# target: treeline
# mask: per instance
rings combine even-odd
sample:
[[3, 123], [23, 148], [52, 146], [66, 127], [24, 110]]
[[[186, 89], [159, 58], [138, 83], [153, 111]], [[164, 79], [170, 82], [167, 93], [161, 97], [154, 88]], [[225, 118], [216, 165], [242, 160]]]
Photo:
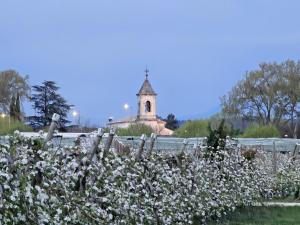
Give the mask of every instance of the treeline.
[[[300, 137], [299, 121], [300, 113], [300, 61], [287, 60], [281, 63], [262, 63], [257, 70], [246, 72], [244, 78], [237, 83], [228, 94], [224, 95], [221, 99], [221, 112], [207, 120], [198, 120], [182, 122], [177, 120], [174, 114], [169, 114], [165, 119], [167, 128], [175, 131], [174, 135], [180, 137], [194, 137], [207, 136], [209, 130], [224, 118], [226, 128], [232, 136], [255, 137], [285, 137], [296, 138]], [[0, 112], [2, 116], [0, 123], [2, 129], [9, 118], [11, 128], [17, 120], [19, 128], [20, 122], [26, 121], [33, 129], [42, 129], [49, 126], [53, 112], [61, 114], [61, 127], [63, 128], [69, 123], [67, 115], [72, 106], [58, 93], [59, 88], [54, 81], [45, 81], [40, 85], [29, 86], [28, 76], [22, 76], [14, 70], [0, 71]], [[119, 129], [119, 133], [123, 135], [138, 135], [143, 132], [147, 133], [151, 132], [151, 128], [144, 126], [133, 126], [126, 129]], [[22, 108], [22, 102], [26, 99], [31, 101], [36, 114], [31, 116], [25, 117]]]
[[[40, 85], [35, 85], [31, 87], [29, 83], [29, 76], [23, 76], [13, 70], [8, 70], [0, 72], [0, 112], [1, 116], [0, 121], [0, 135], [11, 133], [15, 130], [28, 131], [42, 129], [46, 129], [50, 124], [53, 113], [59, 113], [61, 116], [60, 124], [62, 129], [68, 124], [67, 115], [72, 106], [58, 93], [59, 88], [54, 81], [45, 81]], [[22, 104], [25, 100], [29, 100], [32, 104], [32, 107], [36, 114], [25, 117], [25, 113], [22, 109]]]
[[[251, 138], [262, 138], [279, 137], [283, 136], [277, 127], [273, 125], [262, 125], [255, 123], [251, 124], [244, 129], [246, 130], [242, 130], [235, 128], [233, 124], [224, 118], [224, 128], [226, 132], [230, 137]], [[208, 137], [210, 129], [215, 130], [223, 120], [223, 119], [217, 119], [213, 117], [209, 119], [197, 120], [190, 120], [185, 123], [180, 127], [174, 131], [174, 136], [177, 137], [187, 138], [196, 137]]]
[[[231, 136], [238, 137], [252, 138], [283, 137], [296, 138], [300, 137], [299, 121], [300, 111], [300, 61], [287, 60], [281, 63], [262, 63], [257, 70], [250, 71], [245, 73], [244, 78], [237, 83], [228, 94], [224, 95], [221, 99], [221, 111], [217, 114], [206, 120], [188, 120], [183, 122], [177, 120], [174, 114], [169, 114], [165, 119], [167, 128], [175, 131], [173, 136], [182, 137], [203, 137], [207, 136], [210, 129], [214, 129], [224, 118], [227, 131]], [[140, 134], [147, 129], [149, 133], [148, 128], [130, 127], [127, 129], [123, 129], [121, 134]]]
[[225, 119], [228, 128], [231, 132], [233, 136], [250, 137], [283, 137], [298, 138], [300, 134], [299, 124], [300, 108], [300, 61], [287, 60], [281, 63], [262, 63], [257, 70], [246, 72], [244, 78], [235, 85], [229, 93], [221, 98], [221, 112], [217, 114], [218, 119], [214, 116], [207, 120], [187, 121], [185, 124], [175, 131], [175, 135], [182, 137], [186, 137], [207, 136], [208, 128], [213, 121], [220, 121], [220, 118]]
[[224, 118], [229, 117], [239, 119], [250, 122], [255, 122], [261, 125], [270, 125], [274, 126], [280, 131], [281, 135], [286, 135], [290, 137], [296, 138], [300, 135], [299, 131], [300, 99], [300, 61], [287, 60], [287, 61], [280, 63], [264, 63], [260, 65], [258, 70], [251, 71], [246, 73], [244, 78], [235, 85], [230, 92], [221, 99], [222, 109], [222, 114]]
[[247, 137], [283, 137], [298, 138], [300, 134], [299, 124], [300, 108], [300, 61], [287, 60], [281, 63], [262, 63], [257, 70], [246, 72], [244, 78], [235, 85], [229, 93], [221, 98], [221, 112], [207, 120], [201, 120], [187, 121], [185, 124], [175, 131], [175, 136], [184, 137], [203, 137], [208, 135], [208, 128], [215, 123], [219, 123], [221, 119], [225, 120], [227, 129], [232, 136]]

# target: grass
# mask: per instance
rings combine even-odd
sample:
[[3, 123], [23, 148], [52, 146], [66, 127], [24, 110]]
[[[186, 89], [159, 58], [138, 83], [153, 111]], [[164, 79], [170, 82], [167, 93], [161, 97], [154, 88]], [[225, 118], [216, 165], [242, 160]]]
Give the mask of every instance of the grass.
[[16, 130], [23, 131], [32, 131], [32, 128], [24, 124], [23, 122], [19, 121], [11, 120], [10, 122], [8, 118], [0, 118], [0, 135], [5, 135], [14, 134], [12, 133]]
[[295, 199], [295, 196], [291, 196], [293, 195], [283, 198], [275, 198], [269, 201], [272, 202], [280, 202], [295, 203], [300, 203], [300, 199], [298, 198]]
[[[220, 222], [210, 221], [207, 225], [300, 225], [300, 207], [285, 207], [275, 206], [265, 207], [250, 207], [240, 208], [224, 217]], [[193, 225], [200, 225], [201, 223], [196, 221]]]

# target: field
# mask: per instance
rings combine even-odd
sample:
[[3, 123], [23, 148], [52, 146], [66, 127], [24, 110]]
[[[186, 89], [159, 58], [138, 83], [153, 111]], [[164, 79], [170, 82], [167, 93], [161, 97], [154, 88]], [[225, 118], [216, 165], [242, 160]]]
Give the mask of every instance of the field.
[[[209, 225], [219, 225], [217, 224], [226, 225], [296, 225], [300, 224], [300, 207], [287, 207], [274, 206], [270, 207], [250, 207], [240, 208], [235, 211], [229, 214], [217, 223], [212, 221], [207, 224]], [[194, 225], [202, 224], [196, 221]]]

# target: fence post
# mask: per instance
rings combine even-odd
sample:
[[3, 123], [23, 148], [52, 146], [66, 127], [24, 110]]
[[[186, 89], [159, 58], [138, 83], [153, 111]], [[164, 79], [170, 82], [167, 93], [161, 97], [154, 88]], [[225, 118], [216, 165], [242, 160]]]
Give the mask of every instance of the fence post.
[[186, 140], [185, 138], [183, 141], [183, 146], [181, 152], [183, 153], [186, 149], [188, 142], [187, 138]]
[[194, 143], [193, 148], [193, 154], [196, 158], [197, 157], [199, 148], [198, 141], [196, 142], [198, 143]]
[[52, 119], [47, 135], [44, 141], [44, 149], [46, 149], [47, 143], [49, 141], [53, 138], [53, 135], [55, 130], [58, 126], [58, 123], [60, 119], [60, 115], [55, 113], [54, 113], [52, 117]]
[[92, 146], [91, 150], [91, 154], [89, 158], [89, 161], [93, 161], [92, 160], [94, 156], [97, 151], [99, 145], [102, 139], [104, 132], [102, 128], [99, 128], [95, 139]]
[[154, 146], [156, 138], [157, 140], [157, 135], [154, 133], [152, 133], [150, 139], [150, 146], [148, 155], [151, 156]]
[[115, 132], [112, 128], [109, 133], [108, 138], [105, 145], [103, 154], [103, 158], [105, 157], [111, 146], [115, 133]]
[[140, 146], [138, 151], [136, 155], [136, 160], [140, 160], [143, 152], [147, 136], [144, 134], [142, 134], [141, 139], [140, 137], [141, 141]]
[[292, 154], [292, 161], [295, 161], [296, 160], [299, 153], [299, 148], [300, 144], [296, 143], [294, 150]]
[[277, 171], [277, 157], [276, 148], [275, 141], [273, 141], [273, 169], [274, 175]]

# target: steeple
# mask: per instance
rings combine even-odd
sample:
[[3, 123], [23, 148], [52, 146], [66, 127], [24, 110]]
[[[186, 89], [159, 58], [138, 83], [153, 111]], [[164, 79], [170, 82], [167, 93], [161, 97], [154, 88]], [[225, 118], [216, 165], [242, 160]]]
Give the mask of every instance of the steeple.
[[146, 67], [145, 74], [145, 80], [138, 94], [137, 93], [138, 99], [138, 112], [137, 119], [144, 120], [154, 120], [157, 118], [156, 115], [156, 98], [157, 94], [154, 91], [148, 79], [149, 73], [148, 69]]
[[145, 74], [145, 80], [137, 95], [137, 96], [144, 95], [157, 95], [153, 89], [148, 79], [149, 73], [148, 75], [149, 71], [146, 67]]

